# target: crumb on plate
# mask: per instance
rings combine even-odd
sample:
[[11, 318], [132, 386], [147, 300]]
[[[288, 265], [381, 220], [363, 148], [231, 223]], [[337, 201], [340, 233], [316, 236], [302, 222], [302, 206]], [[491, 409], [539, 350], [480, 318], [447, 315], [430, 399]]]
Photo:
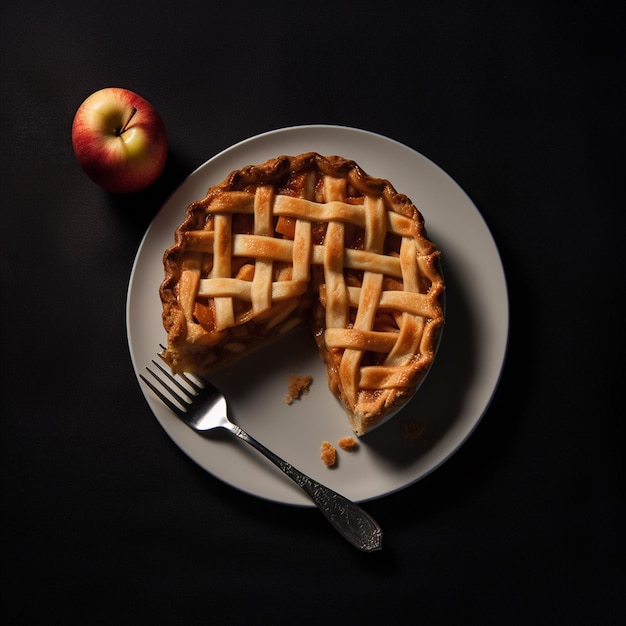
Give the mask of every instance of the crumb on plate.
[[425, 428], [422, 424], [412, 421], [408, 421], [403, 424], [404, 437], [410, 442], [413, 443], [424, 433]]
[[288, 381], [288, 395], [284, 398], [285, 403], [291, 405], [296, 400], [309, 393], [309, 389], [312, 382], [312, 375], [292, 375]]
[[327, 467], [331, 467], [335, 465], [337, 457], [335, 447], [331, 443], [327, 441], [323, 441], [321, 445], [321, 454], [320, 458]]
[[338, 439], [338, 446], [343, 450], [351, 452], [357, 449], [359, 445], [355, 437], [349, 436]]

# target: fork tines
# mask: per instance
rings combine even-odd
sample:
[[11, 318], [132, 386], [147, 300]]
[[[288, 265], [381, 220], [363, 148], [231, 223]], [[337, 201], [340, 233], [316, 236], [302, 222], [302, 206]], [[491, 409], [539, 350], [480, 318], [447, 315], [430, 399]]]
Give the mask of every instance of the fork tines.
[[[157, 374], [149, 366], [145, 366], [147, 371], [170, 395], [178, 404], [174, 402], [167, 396], [150, 380], [141, 374], [138, 375], [145, 383], [159, 398], [166, 406], [179, 416], [185, 413], [186, 409], [197, 395], [201, 392], [203, 388], [197, 384], [188, 376], [184, 374], [179, 374], [180, 378], [184, 380], [188, 387], [184, 385], [165, 368], [154, 359], [150, 362], [160, 371], [161, 375]], [[163, 375], [169, 382], [164, 381], [162, 377]], [[173, 385], [178, 391], [171, 387]]]

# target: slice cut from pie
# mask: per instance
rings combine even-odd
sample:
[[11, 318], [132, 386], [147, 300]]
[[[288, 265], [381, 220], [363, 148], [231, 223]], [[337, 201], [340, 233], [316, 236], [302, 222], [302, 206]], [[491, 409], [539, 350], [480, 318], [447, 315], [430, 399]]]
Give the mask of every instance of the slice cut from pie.
[[368, 176], [355, 162], [339, 156], [323, 156], [313, 152], [292, 156], [283, 156], [231, 172], [224, 181], [211, 187], [204, 198], [191, 204], [175, 234], [175, 243], [164, 254], [165, 277], [160, 289], [167, 343], [163, 356], [174, 372], [190, 371], [205, 375], [302, 324], [309, 324], [326, 367], [329, 388], [344, 406], [351, 427], [358, 436], [372, 429], [411, 398], [433, 362], [444, 317], [442, 304], [444, 284], [439, 267], [440, 250], [427, 238], [423, 217], [408, 197], [397, 192], [389, 181]]

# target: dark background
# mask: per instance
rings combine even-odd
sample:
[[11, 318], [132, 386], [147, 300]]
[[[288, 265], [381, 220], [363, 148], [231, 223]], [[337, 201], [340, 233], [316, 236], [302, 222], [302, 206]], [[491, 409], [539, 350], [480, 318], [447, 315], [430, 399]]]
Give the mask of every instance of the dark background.
[[[619, 2], [256, 2], [38, 2], [3, 3], [1, 28], [2, 278], [2, 613], [7, 623], [118, 624], [600, 624], [624, 624], [624, 466], [623, 462], [624, 286], [624, 10]], [[275, 128], [310, 123], [342, 124], [384, 134], [417, 150], [446, 170], [476, 203], [497, 241], [507, 276], [511, 310], [509, 352], [498, 391], [476, 432], [455, 456], [427, 478], [401, 492], [366, 505], [386, 531], [383, 552], [360, 554], [332, 531], [317, 511], [274, 504], [234, 491], [197, 467], [171, 442], [152, 415], [135, 380], [126, 343], [125, 300], [131, 267], [145, 228], [172, 191], [201, 163], [237, 141]], [[89, 93], [106, 86], [127, 87], [149, 99], [164, 117], [170, 140], [169, 162], [162, 178], [149, 190], [129, 197], [102, 192], [81, 171], [71, 150], [70, 129], [75, 110]]]

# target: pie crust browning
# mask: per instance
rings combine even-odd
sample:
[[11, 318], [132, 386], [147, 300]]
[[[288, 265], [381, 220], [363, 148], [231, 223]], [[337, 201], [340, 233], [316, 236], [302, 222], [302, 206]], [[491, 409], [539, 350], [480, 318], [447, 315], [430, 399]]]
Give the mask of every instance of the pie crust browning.
[[358, 436], [368, 431], [410, 398], [432, 364], [444, 318], [441, 300], [445, 284], [439, 269], [440, 251], [426, 236], [423, 217], [408, 197], [397, 192], [389, 181], [368, 176], [355, 162], [339, 156], [325, 156], [312, 152], [293, 156], [283, 156], [231, 172], [225, 180], [209, 189], [205, 198], [191, 204], [175, 234], [175, 244], [164, 253], [165, 277], [160, 289], [168, 345], [163, 355], [174, 372], [193, 371], [205, 375], [269, 340], [284, 335], [305, 322], [310, 325], [327, 370], [329, 388], [345, 407], [351, 427]]

